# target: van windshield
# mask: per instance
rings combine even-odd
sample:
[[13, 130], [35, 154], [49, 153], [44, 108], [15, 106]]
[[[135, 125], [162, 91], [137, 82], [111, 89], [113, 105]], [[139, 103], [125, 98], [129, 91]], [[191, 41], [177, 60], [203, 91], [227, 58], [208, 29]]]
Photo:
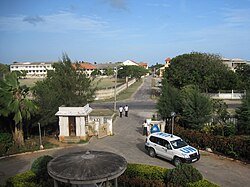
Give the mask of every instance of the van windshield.
[[176, 139], [178, 140], [171, 141], [171, 144], [175, 150], [176, 149], [181, 148], [187, 146], [187, 143], [181, 139]]

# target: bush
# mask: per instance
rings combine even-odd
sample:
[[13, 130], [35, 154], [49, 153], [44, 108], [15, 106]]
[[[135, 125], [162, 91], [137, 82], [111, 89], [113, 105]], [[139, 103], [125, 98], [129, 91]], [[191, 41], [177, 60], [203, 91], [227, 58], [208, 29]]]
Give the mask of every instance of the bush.
[[12, 135], [9, 133], [0, 133], [0, 155], [1, 155], [5, 154], [12, 145], [13, 144], [12, 141]]
[[26, 171], [28, 172], [21, 173], [9, 178], [6, 183], [6, 187], [37, 187], [39, 186], [35, 183], [36, 181], [36, 177], [35, 173], [31, 171]]
[[167, 172], [167, 174], [165, 178], [165, 182], [167, 185], [180, 186], [187, 186], [187, 183], [194, 182], [201, 180], [203, 178], [201, 174], [197, 169], [192, 166], [188, 164], [180, 164], [175, 168]]
[[43, 180], [47, 180], [49, 176], [47, 172], [47, 165], [49, 161], [53, 159], [54, 158], [48, 155], [44, 155], [46, 156], [42, 156], [38, 158], [32, 163], [31, 170], [32, 171], [39, 177], [40, 181]]
[[213, 151], [218, 152], [230, 157], [238, 159], [239, 158], [247, 160], [250, 160], [250, 137], [236, 136], [225, 137], [219, 136], [215, 136], [210, 134], [206, 134], [198, 131], [188, 129], [184, 129], [184, 128], [179, 126], [175, 126], [175, 134], [181, 137], [190, 144], [195, 147], [198, 147], [204, 149], [207, 147], [211, 148]]
[[136, 177], [140, 177], [145, 179], [154, 180], [164, 180], [164, 177], [168, 169], [155, 166], [146, 165], [140, 164], [130, 164], [132, 163], [128, 164], [126, 171], [124, 172], [124, 176], [125, 175], [131, 178]]
[[189, 184], [188, 182], [187, 187], [219, 187], [219, 185], [214, 184], [208, 181], [208, 180], [203, 179], [196, 182], [190, 183]]

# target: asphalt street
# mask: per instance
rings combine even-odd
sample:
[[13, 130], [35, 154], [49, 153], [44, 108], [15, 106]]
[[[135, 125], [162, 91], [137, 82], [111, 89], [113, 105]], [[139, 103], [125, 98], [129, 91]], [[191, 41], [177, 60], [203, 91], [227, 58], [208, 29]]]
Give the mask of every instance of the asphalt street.
[[[37, 158], [43, 155], [50, 155], [54, 157], [72, 152], [91, 150], [99, 150], [114, 152], [124, 157], [129, 163], [140, 163], [159, 166], [167, 168], [174, 168], [171, 162], [158, 158], [150, 158], [144, 148], [145, 137], [142, 136], [142, 125], [144, 120], [151, 117], [155, 112], [155, 108], [134, 109], [130, 106], [129, 116], [121, 118], [117, 117], [113, 125], [114, 135], [105, 137], [101, 139], [99, 139], [92, 137], [88, 144], [82, 145], [73, 145], [69, 147], [47, 150], [31, 153], [18, 155], [7, 158], [0, 159], [0, 183], [2, 183], [9, 177], [18, 173], [20, 173], [30, 169], [32, 162]], [[198, 162], [191, 164], [199, 170], [206, 179], [225, 187], [238, 187], [249, 186], [250, 182], [250, 176], [249, 178], [250, 169], [249, 165], [210, 153], [201, 150], [201, 158]], [[138, 91], [129, 102], [146, 103], [145, 101], [150, 101], [148, 93], [150, 85], [150, 77], [147, 77]]]

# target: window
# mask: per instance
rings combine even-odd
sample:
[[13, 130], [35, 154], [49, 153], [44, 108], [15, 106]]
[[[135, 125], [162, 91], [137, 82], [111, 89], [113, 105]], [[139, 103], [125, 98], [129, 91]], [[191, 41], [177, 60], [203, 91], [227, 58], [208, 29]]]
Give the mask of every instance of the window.
[[176, 149], [181, 148], [187, 146], [187, 143], [181, 139], [176, 139], [178, 140], [171, 141], [171, 144], [175, 150]]

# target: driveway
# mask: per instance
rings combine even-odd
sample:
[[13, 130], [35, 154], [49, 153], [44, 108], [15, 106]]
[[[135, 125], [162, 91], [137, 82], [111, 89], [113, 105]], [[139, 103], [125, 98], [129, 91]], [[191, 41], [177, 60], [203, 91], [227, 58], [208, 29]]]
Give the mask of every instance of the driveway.
[[[57, 156], [71, 152], [90, 150], [100, 150], [113, 152], [123, 156], [129, 163], [138, 163], [161, 166], [167, 168], [174, 168], [174, 166], [168, 161], [158, 158], [150, 158], [144, 148], [145, 137], [142, 136], [142, 126], [144, 119], [152, 117], [156, 110], [137, 110], [130, 107], [129, 115], [128, 117], [118, 118], [115, 120], [113, 128], [114, 130], [114, 135], [103, 138], [102, 139], [92, 138], [88, 144], [84, 145], [76, 145], [70, 147], [43, 151], [29, 154], [25, 154], [3, 159], [0, 159], [0, 183], [1, 183], [10, 176], [29, 170], [32, 162], [41, 155], [48, 155]], [[235, 161], [209, 153], [202, 151], [200, 160], [192, 165], [198, 169], [206, 179], [225, 187], [238, 187], [249, 186], [250, 182], [249, 172], [250, 174], [250, 166], [243, 164], [239, 161]], [[134, 96], [134, 100], [139, 100], [141, 94], [145, 93], [142, 89], [148, 89], [148, 84], [151, 78], [147, 78], [141, 88]]]

